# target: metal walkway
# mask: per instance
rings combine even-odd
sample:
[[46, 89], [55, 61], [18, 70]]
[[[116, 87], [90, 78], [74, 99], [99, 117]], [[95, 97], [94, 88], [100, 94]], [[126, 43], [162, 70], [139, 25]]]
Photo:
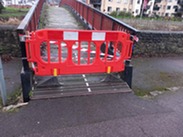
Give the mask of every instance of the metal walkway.
[[39, 99], [50, 98], [65, 97], [72, 96], [91, 95], [109, 93], [131, 92], [131, 90], [125, 82], [124, 82], [113, 74], [109, 75], [105, 74], [84, 74], [82, 75], [75, 75], [52, 77], [38, 77], [36, 78], [38, 83], [35, 86], [35, 88], [33, 94], [32, 99]]

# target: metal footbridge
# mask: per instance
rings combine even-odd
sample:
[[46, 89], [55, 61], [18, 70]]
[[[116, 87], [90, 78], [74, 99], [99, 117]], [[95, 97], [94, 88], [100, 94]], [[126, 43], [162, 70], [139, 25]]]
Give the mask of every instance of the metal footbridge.
[[111, 93], [131, 92], [132, 68], [130, 61], [132, 54], [133, 39], [135, 34], [135, 29], [112, 18], [88, 6], [81, 2], [73, 0], [67, 1], [61, 0], [61, 6], [64, 6], [72, 12], [79, 22], [80, 21], [89, 30], [85, 30], [60, 27], [55, 29], [51, 27], [38, 30], [39, 18], [44, 1], [40, 0], [34, 5], [17, 29], [20, 40], [20, 44], [22, 55], [22, 59], [23, 67], [21, 75], [23, 98], [25, 102], [31, 99], [42, 99], [62, 97], [87, 95]]

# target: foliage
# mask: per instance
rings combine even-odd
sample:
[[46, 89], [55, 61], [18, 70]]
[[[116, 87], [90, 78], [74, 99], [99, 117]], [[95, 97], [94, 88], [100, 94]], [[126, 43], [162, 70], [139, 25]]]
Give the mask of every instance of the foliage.
[[108, 15], [115, 17], [117, 17], [117, 12], [115, 11], [112, 12]]
[[119, 14], [119, 16], [124, 17], [132, 17], [133, 15], [129, 12], [120, 11]]
[[2, 13], [3, 8], [4, 8], [1, 0], [0, 1], [0, 13]]
[[40, 17], [39, 26], [40, 29], [44, 28], [46, 24], [46, 19], [48, 6], [46, 3], [44, 3], [41, 13]]
[[129, 17], [133, 17], [133, 15], [129, 12], [119, 11], [121, 12], [112, 11], [114, 12], [112, 12], [108, 15], [114, 16], [112, 17], [123, 18], [124, 17], [128, 18]]
[[21, 17], [25, 16], [29, 9], [25, 8], [19, 8], [7, 7], [2, 9], [2, 13], [0, 14], [0, 18], [5, 18], [6, 19], [12, 17]]
[[177, 17], [181, 18], [183, 15], [183, 0], [178, 0], [177, 5], [178, 3], [179, 7], [178, 9], [176, 14], [175, 12], [175, 17]]
[[7, 105], [15, 104], [19, 101], [21, 94], [21, 88], [20, 87], [16, 89], [14, 90], [16, 91], [14, 91], [8, 96], [7, 101]]

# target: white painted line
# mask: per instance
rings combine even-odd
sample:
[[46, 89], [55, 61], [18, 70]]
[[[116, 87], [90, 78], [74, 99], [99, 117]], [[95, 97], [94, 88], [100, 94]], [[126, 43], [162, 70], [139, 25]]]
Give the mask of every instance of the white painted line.
[[89, 93], [90, 91], [91, 93], [91, 89], [89, 88], [87, 88]]
[[[83, 76], [85, 82], [86, 82], [86, 86], [89, 87], [89, 83], [87, 81], [88, 81], [85, 74], [81, 75]], [[88, 92], [91, 92], [91, 88], [87, 88]]]
[[86, 83], [86, 86], [89, 87], [89, 83]]

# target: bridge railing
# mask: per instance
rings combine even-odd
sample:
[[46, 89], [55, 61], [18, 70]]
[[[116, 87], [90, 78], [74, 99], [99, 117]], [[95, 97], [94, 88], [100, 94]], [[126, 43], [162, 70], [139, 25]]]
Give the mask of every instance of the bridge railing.
[[27, 14], [21, 22], [17, 29], [18, 32], [27, 31], [33, 31], [37, 29], [38, 27], [39, 20], [41, 12], [42, 7], [44, 2], [46, 1], [44, 0], [37, 0], [36, 2], [31, 8]]
[[90, 29], [99, 30], [115, 30], [122, 31], [135, 35], [138, 30], [121, 21], [118, 20], [108, 15], [103, 13], [100, 11], [96, 9], [91, 7], [88, 5], [80, 1], [74, 0], [61, 0], [60, 6], [61, 5], [66, 5], [72, 8], [73, 11], [88, 25]]
[[33, 31], [37, 30], [39, 25], [39, 21], [43, 4], [46, 1], [44, 0], [37, 0], [36, 2], [31, 8], [20, 24], [17, 29], [17, 34], [19, 38], [19, 45], [21, 50], [22, 62], [23, 67], [22, 69], [21, 76], [22, 90], [23, 94], [23, 98], [24, 102], [30, 101], [29, 100], [29, 94], [32, 89], [32, 85], [33, 77], [32, 78], [33, 73], [30, 69], [29, 64], [27, 60], [26, 49], [25, 45], [25, 41], [27, 33]]
[[31, 8], [24, 18], [21, 22], [19, 26], [17, 28], [17, 32], [19, 39], [19, 45], [21, 49], [22, 59], [23, 67], [24, 71], [29, 70], [29, 66], [26, 58], [25, 41], [25, 36], [26, 32], [28, 32], [35, 31], [38, 27], [38, 25], [43, 4], [46, 1], [44, 0], [37, 0], [36, 2]]

